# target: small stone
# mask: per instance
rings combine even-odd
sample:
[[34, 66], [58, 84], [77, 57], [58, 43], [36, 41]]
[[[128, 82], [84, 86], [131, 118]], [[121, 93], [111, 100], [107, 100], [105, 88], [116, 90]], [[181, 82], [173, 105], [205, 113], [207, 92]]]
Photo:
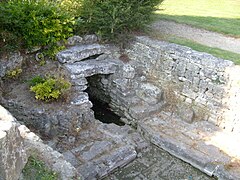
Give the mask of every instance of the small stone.
[[74, 136], [70, 136], [68, 139], [68, 142], [72, 144], [75, 142], [76, 138]]
[[127, 64], [128, 65], [124, 65], [123, 68], [123, 77], [129, 79], [133, 79], [135, 75], [135, 70], [131, 65]]
[[98, 41], [98, 37], [94, 34], [90, 35], [87, 35], [83, 36], [83, 39], [84, 43], [89, 44], [96, 43]]
[[192, 99], [188, 98], [186, 98], [185, 102], [191, 104], [193, 102]]
[[83, 38], [79, 36], [72, 36], [74, 37], [69, 37], [67, 40], [67, 44], [71, 46], [73, 46], [77, 44], [79, 44], [83, 42]]
[[183, 77], [179, 77], [179, 79], [178, 77], [179, 81], [185, 82], [187, 79]]
[[152, 84], [148, 83], [143, 83], [140, 85], [140, 89], [136, 91], [137, 96], [145, 101], [150, 104], [154, 104], [158, 103], [161, 99], [162, 95], [162, 91], [156, 86]]

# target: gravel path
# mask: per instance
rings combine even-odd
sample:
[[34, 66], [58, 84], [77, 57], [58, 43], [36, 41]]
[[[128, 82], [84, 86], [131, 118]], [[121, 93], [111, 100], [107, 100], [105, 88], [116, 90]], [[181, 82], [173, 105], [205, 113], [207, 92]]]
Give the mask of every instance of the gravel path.
[[173, 35], [179, 37], [185, 38], [210, 47], [213, 47], [229, 51], [240, 54], [240, 38], [234, 38], [230, 37], [217, 33], [205, 30], [192, 27], [188, 25], [176, 23], [171, 21], [161, 20], [155, 22], [152, 26], [154, 31], [158, 34], [162, 36], [166, 36]]

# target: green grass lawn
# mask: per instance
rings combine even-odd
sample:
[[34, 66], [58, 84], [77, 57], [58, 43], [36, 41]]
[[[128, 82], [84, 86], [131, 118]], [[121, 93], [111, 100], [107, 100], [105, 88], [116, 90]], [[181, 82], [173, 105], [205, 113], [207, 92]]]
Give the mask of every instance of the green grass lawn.
[[240, 54], [235, 53], [224, 50], [218, 48], [214, 48], [203, 45], [200, 44], [193, 41], [181, 38], [171, 36], [166, 39], [164, 40], [166, 40], [173, 43], [183, 45], [192, 48], [192, 49], [197, 51], [204, 52], [211, 54], [214, 56], [224, 59], [230, 60], [234, 62], [236, 65], [240, 65]]
[[235, 53], [217, 48], [215, 48], [200, 44], [191, 40], [190, 40], [183, 38], [174, 36], [170, 35], [172, 36], [161, 35], [155, 32], [148, 32], [148, 35], [155, 39], [166, 41], [177, 44], [189, 47], [194, 50], [201, 52], [205, 52], [214, 56], [220, 58], [234, 62], [236, 65], [240, 65], [240, 54]]
[[235, 37], [240, 37], [240, 0], [166, 0], [159, 6], [160, 10], [156, 11], [156, 18], [171, 20], [182, 23], [184, 23], [209, 30], [229, 35]]

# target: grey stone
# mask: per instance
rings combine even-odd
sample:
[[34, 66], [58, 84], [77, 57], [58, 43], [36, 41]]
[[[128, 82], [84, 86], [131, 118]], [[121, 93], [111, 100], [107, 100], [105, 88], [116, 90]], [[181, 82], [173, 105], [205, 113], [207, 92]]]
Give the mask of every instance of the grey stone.
[[79, 44], [83, 42], [83, 38], [79, 36], [72, 36], [74, 37], [69, 37], [67, 40], [67, 44], [71, 46], [73, 46]]
[[[207, 143], [202, 140], [221, 130], [212, 124], [207, 122], [197, 122], [189, 126], [174, 117], [166, 121], [159, 117], [157, 121], [152, 121], [151, 118], [142, 122], [139, 127], [143, 132], [144, 134], [151, 142], [167, 151], [171, 154], [189, 163], [203, 172], [211, 176], [216, 175], [221, 178], [222, 177], [232, 177], [236, 178], [238, 176], [235, 172], [222, 168], [218, 173], [218, 167], [225, 166], [231, 161], [232, 157], [222, 152], [220, 148], [216, 146]], [[199, 134], [195, 133], [197, 132], [202, 132]], [[225, 174], [223, 176], [219, 174]], [[161, 131], [158, 130], [161, 129]]]
[[92, 144], [89, 150], [90, 151], [84, 152], [83, 152], [81, 156], [85, 161], [89, 161], [95, 157], [103, 153], [104, 152], [108, 151], [111, 147], [112, 143], [105, 141], [97, 141], [93, 144]]
[[9, 112], [1, 106], [0, 107], [0, 150], [0, 179], [13, 180], [17, 180], [21, 173], [27, 161], [28, 156], [24, 145], [24, 139], [22, 138], [18, 129], [18, 125], [15, 120]]
[[139, 157], [128, 165], [116, 172], [103, 179], [106, 180], [111, 180], [132, 179], [137, 180], [160, 179], [169, 179], [176, 180], [183, 179], [206, 180], [215, 179], [202, 173], [188, 164], [170, 155], [162, 149], [158, 148], [154, 146], [150, 146], [150, 150], [143, 153], [141, 157]]
[[140, 89], [136, 91], [137, 96], [144, 100], [146, 102], [153, 105], [154, 104], [158, 103], [161, 99], [162, 95], [162, 91], [157, 87], [152, 84], [148, 83], [144, 83], [140, 84]]
[[7, 72], [10, 72], [17, 69], [18, 68], [20, 68], [21, 69], [24, 59], [20, 52], [12, 52], [14, 53], [10, 53], [6, 56], [8, 57], [2, 57], [4, 58], [0, 59], [0, 78], [5, 76]]
[[79, 85], [77, 86], [73, 86], [72, 89], [77, 90], [75, 91], [81, 92], [87, 89], [89, 87], [86, 85]]
[[89, 103], [89, 98], [87, 93], [83, 92], [79, 93], [78, 93], [73, 100], [72, 102], [71, 100], [71, 104], [77, 105], [81, 105], [85, 103]]
[[[82, 178], [81, 174], [77, 172], [75, 168], [68, 162], [64, 159], [63, 155], [58, 152], [53, 150], [52, 148], [40, 141], [35, 138], [36, 135], [32, 133], [29, 133], [21, 132], [21, 134], [25, 134], [24, 138], [25, 140], [25, 145], [28, 150], [28, 153], [34, 153], [35, 156], [41, 160], [53, 171], [58, 173], [59, 177], [59, 179], [65, 180], [72, 179], [76, 179], [77, 177]], [[24, 131], [24, 128], [21, 130]]]
[[81, 164], [81, 163], [71, 151], [66, 151], [68, 152], [64, 152], [63, 155], [66, 160], [67, 161], [71, 163], [75, 168], [79, 167]]
[[72, 64], [67, 64], [65, 65], [68, 70], [71, 74], [78, 75], [79, 79], [81, 77], [87, 77], [91, 76], [95, 74], [111, 74], [115, 72], [118, 66], [118, 64], [116, 61], [107, 59], [103, 61], [91, 60], [80, 62], [79, 62]]
[[187, 105], [182, 103], [183, 104], [178, 105], [177, 112], [178, 116], [184, 121], [190, 123], [192, 123], [194, 118], [194, 112], [192, 108], [191, 109], [191, 105]]
[[123, 66], [123, 76], [124, 78], [133, 79], [135, 75], [135, 70], [131, 65], [127, 64]]
[[106, 48], [104, 46], [97, 44], [92, 44], [90, 45], [82, 45], [74, 46], [68, 49], [62, 51], [57, 54], [57, 58], [60, 63], [72, 63], [82, 61], [82, 60], [97, 54], [101, 54], [105, 52]]
[[95, 43], [99, 40], [98, 39], [97, 35], [93, 34], [91, 35], [87, 35], [83, 36], [84, 43], [91, 44]]
[[77, 170], [82, 173], [83, 177], [84, 180], [96, 180], [97, 178], [96, 179], [97, 175], [97, 167], [93, 164], [95, 163], [91, 163], [91, 162], [85, 165], [80, 166]]

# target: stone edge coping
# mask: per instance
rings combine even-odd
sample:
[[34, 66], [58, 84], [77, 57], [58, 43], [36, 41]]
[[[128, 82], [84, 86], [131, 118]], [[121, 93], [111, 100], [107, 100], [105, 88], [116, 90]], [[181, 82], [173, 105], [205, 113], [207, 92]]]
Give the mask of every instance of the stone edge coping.
[[220, 69], [234, 66], [234, 64], [232, 61], [220, 58], [218, 58], [212, 55], [205, 52], [201, 52], [194, 50], [189, 47], [165, 41], [157, 40], [151, 38], [147, 36], [136, 36], [136, 42], [141, 43], [143, 44], [159, 50], [162, 51], [168, 51], [171, 55], [171, 53], [175, 54], [175, 53], [179, 54], [179, 56], [186, 58], [190, 55], [193, 57], [195, 57], [194, 60], [194, 62], [202, 65], [207, 67], [210, 65], [208, 64], [213, 65], [218, 68]]
[[[205, 163], [205, 162], [201, 160], [202, 156], [194, 151], [188, 148], [180, 148], [182, 143], [184, 144], [184, 142], [179, 142], [179, 144], [176, 140], [177, 143], [170, 142], [172, 141], [163, 135], [165, 134], [161, 132], [157, 133], [150, 127], [145, 123], [143, 122], [138, 125], [138, 128], [146, 139], [147, 139], [153, 144], [163, 149], [172, 155], [190, 164], [194, 167], [198, 169], [207, 175], [216, 177], [220, 179], [228, 180], [239, 179], [240, 175], [239, 173], [234, 172], [230, 172], [230, 170], [226, 169], [222, 163], [221, 162], [214, 164], [210, 162]], [[190, 153], [192, 153], [192, 157], [191, 155]]]
[[28, 129], [25, 125], [21, 125], [10, 113], [10, 112], [0, 105], [0, 136], [4, 137], [13, 125], [16, 125], [24, 142], [25, 149], [24, 150], [27, 156], [28, 157], [32, 155], [36, 156], [45, 162], [46, 165], [52, 170], [58, 173], [61, 179], [65, 180], [70, 179], [83, 179], [81, 174], [77, 173], [76, 169], [68, 162], [64, 159], [64, 156], [60, 153], [54, 150], [49, 146], [43, 143], [43, 141], [35, 134]]

